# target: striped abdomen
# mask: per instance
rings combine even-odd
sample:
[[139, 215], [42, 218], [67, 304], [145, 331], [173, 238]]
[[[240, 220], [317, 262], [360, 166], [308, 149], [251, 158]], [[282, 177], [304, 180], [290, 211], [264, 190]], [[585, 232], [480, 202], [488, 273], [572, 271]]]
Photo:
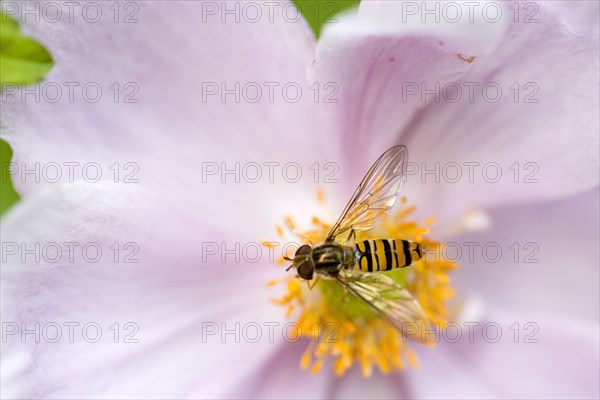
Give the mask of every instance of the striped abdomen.
[[357, 252], [357, 261], [352, 268], [366, 272], [381, 271], [387, 271], [408, 266], [422, 257], [423, 248], [421, 244], [404, 240], [388, 239], [373, 239], [360, 242], [355, 245]]

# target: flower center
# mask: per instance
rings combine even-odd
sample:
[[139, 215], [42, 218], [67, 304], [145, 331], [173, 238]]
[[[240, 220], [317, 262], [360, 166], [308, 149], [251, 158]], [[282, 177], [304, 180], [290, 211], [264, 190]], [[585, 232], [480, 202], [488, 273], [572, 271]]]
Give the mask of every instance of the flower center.
[[[283, 278], [270, 281], [269, 285], [283, 283], [287, 285], [287, 294], [273, 301], [287, 308], [286, 317], [296, 318], [298, 332], [307, 337], [310, 342], [300, 361], [301, 368], [317, 373], [326, 362], [330, 361], [336, 374], [341, 376], [355, 363], [360, 364], [363, 377], [370, 377], [375, 366], [383, 373], [404, 369], [406, 364], [414, 368], [419, 368], [418, 359], [401, 333], [378, 317], [360, 300], [346, 290], [335, 280], [320, 279], [311, 291], [305, 282], [290, 273]], [[449, 317], [448, 302], [454, 295], [447, 273], [456, 267], [455, 263], [428, 256], [432, 250], [438, 254], [441, 245], [426, 238], [434, 218], [427, 218], [422, 226], [410, 218], [416, 207], [407, 206], [406, 199], [402, 197], [400, 210], [377, 227], [369, 231], [357, 234], [356, 242], [368, 239], [403, 239], [423, 244], [428, 254], [408, 267], [380, 273], [384, 273], [406, 288], [420, 304], [428, 320], [439, 327], [445, 326]], [[322, 242], [331, 227], [316, 217], [312, 217], [311, 228], [304, 232], [297, 232], [292, 217], [286, 217], [285, 226], [303, 242]], [[279, 237], [286, 237], [281, 226], [276, 226]], [[324, 202], [323, 193], [318, 191], [318, 201]], [[278, 262], [282, 265], [290, 264], [282, 258]], [[293, 253], [286, 256], [293, 258]]]

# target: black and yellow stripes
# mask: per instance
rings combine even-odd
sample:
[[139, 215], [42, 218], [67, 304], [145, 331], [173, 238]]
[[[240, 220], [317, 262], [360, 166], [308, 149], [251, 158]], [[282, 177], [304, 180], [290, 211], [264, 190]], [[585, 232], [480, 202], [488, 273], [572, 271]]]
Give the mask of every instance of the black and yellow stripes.
[[356, 243], [356, 248], [358, 252], [358, 260], [352, 269], [368, 272], [387, 271], [408, 266], [422, 257], [422, 247], [419, 243], [393, 239], [372, 239]]

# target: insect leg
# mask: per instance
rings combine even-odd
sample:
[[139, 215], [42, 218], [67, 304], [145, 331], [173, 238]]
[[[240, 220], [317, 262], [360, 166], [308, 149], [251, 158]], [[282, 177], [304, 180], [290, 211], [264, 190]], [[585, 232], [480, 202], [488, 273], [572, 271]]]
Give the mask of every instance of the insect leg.
[[354, 241], [356, 238], [356, 234], [354, 230], [355, 229], [351, 229], [349, 235], [347, 239], [347, 241]]
[[317, 276], [316, 279], [315, 279], [313, 284], [311, 285], [309, 281], [307, 281], [307, 283], [310, 291], [311, 290], [312, 290], [318, 282], [320, 280], [320, 276]]

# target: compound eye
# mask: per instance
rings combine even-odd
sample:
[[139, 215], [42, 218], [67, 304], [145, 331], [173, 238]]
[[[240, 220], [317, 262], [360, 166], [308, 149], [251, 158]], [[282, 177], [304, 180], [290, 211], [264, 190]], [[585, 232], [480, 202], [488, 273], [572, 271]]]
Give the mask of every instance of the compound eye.
[[311, 252], [311, 246], [306, 244], [301, 246], [296, 250], [295, 256], [301, 255], [308, 254]]
[[297, 270], [298, 275], [302, 278], [306, 280], [310, 280], [313, 278], [314, 272], [314, 263], [309, 259], [300, 265]]

